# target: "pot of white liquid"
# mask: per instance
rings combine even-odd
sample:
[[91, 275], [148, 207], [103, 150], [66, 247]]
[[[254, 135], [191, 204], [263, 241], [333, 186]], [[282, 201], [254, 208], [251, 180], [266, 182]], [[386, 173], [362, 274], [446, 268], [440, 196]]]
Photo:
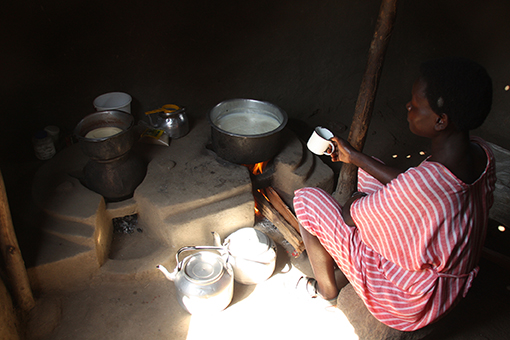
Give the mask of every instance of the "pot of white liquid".
[[133, 132], [134, 119], [132, 115], [122, 111], [112, 110], [92, 113], [83, 118], [75, 128], [75, 135], [84, 154], [90, 158], [83, 170], [83, 178], [79, 179], [87, 188], [100, 194], [108, 201], [120, 201], [132, 197], [135, 189], [143, 180], [146, 174], [146, 164], [138, 155], [134, 155], [131, 150], [135, 140]]
[[74, 132], [85, 155], [95, 160], [107, 160], [118, 157], [128, 152], [132, 147], [134, 143], [134, 137], [132, 129], [134, 122], [134, 117], [131, 115], [122, 111], [114, 110], [108, 111], [101, 111], [90, 114], [83, 118], [76, 127]]
[[282, 145], [281, 134], [287, 123], [288, 119], [286, 112], [275, 105], [267, 102], [249, 99], [230, 99], [217, 104], [208, 114], [208, 120], [212, 129], [211, 139], [213, 149], [219, 157], [236, 164], [253, 164], [270, 160], [281, 151]]

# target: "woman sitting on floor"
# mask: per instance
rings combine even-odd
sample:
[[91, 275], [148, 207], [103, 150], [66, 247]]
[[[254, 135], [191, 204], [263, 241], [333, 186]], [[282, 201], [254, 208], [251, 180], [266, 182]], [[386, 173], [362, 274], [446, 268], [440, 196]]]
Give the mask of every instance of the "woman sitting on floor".
[[492, 81], [484, 68], [472, 61], [461, 58], [446, 58], [423, 63], [421, 69], [421, 75], [412, 87], [412, 100], [406, 105], [409, 128], [413, 134], [431, 139], [431, 155], [418, 166], [403, 172], [385, 165], [375, 159], [355, 150], [348, 142], [335, 136], [331, 139], [336, 147], [331, 160], [354, 164], [358, 169], [358, 191], [342, 207], [326, 192], [317, 188], [303, 188], [295, 192], [294, 207], [300, 223], [303, 239], [315, 278], [305, 278], [300, 281], [310, 293], [328, 300], [336, 299], [339, 292], [335, 279], [335, 265], [343, 272], [368, 309], [378, 320], [391, 327], [405, 331], [417, 330], [433, 322], [445, 314], [467, 293], [478, 270], [478, 264], [485, 239], [489, 209], [492, 204], [496, 178], [493, 155], [488, 145], [482, 139], [470, 136], [469, 131], [480, 126], [488, 115], [492, 102]]

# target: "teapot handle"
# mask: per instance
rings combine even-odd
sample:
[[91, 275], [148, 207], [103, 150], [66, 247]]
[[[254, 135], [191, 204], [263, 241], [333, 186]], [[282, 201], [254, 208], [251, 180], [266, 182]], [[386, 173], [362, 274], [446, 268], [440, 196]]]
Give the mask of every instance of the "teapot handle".
[[[179, 272], [182, 268], [182, 262], [179, 261], [179, 257], [181, 253], [185, 251], [202, 250], [215, 250], [221, 253], [228, 252], [228, 251], [229, 250], [222, 246], [186, 246], [181, 248], [180, 248], [176, 254], [177, 271], [178, 270]], [[228, 256], [227, 258], [227, 263], [228, 261]]]
[[164, 105], [160, 108], [153, 110], [145, 112], [145, 115], [149, 115], [149, 116], [156, 113], [175, 113], [184, 110], [184, 107], [181, 107], [175, 104], [168, 104]]

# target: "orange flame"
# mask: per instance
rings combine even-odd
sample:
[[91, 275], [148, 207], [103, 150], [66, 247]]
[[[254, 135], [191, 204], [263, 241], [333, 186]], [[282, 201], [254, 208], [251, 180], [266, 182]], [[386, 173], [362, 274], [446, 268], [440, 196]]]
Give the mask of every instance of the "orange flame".
[[[256, 215], [262, 215], [261, 207], [259, 207], [259, 204], [257, 200], [255, 200], [254, 210]], [[271, 202], [265, 193], [264, 189], [256, 189], [259, 194], [261, 194], [261, 195], [266, 201]]]
[[265, 168], [268, 163], [268, 161], [263, 161], [265, 162], [260, 162], [255, 164], [247, 165], [246, 165], [250, 171], [253, 175], [257, 175], [262, 174]]
[[[257, 175], [262, 174], [265, 168], [269, 161], [263, 161], [265, 162], [260, 162], [255, 164], [245, 165], [248, 169], [253, 175]], [[261, 215], [262, 213], [257, 205], [257, 202], [255, 202], [255, 208], [254, 206], [255, 214], [257, 215]], [[262, 194], [267, 201], [269, 201], [269, 199], [261, 189], [257, 189], [258, 192]]]
[[268, 196], [266, 195], [265, 191], [261, 190], [262, 189], [257, 189], [258, 192], [262, 194], [262, 195], [266, 200], [266, 201], [270, 202], [270, 200]]

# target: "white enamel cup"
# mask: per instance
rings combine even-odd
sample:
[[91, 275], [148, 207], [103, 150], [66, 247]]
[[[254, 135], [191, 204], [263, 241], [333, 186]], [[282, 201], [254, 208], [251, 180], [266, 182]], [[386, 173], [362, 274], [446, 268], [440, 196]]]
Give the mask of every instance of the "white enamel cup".
[[[329, 139], [335, 135], [331, 131], [325, 128], [319, 126], [315, 128], [313, 133], [309, 139], [307, 145], [308, 149], [315, 154], [320, 155], [331, 155], [334, 151], [335, 148], [333, 143]], [[326, 150], [331, 146], [331, 151], [329, 154]]]

